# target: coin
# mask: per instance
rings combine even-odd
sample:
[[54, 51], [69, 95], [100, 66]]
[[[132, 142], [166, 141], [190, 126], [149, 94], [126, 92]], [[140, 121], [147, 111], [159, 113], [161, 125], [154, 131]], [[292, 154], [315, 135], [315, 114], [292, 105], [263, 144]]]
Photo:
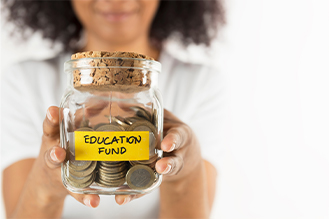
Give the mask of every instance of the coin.
[[71, 180], [69, 181], [73, 181], [77, 183], [84, 183], [90, 180], [91, 179], [93, 174], [95, 174], [94, 172], [89, 175], [88, 175], [84, 177], [77, 177], [67, 173], [67, 168], [64, 168], [64, 172], [66, 176]]
[[93, 129], [89, 127], [82, 127], [76, 130], [74, 131], [93, 131]]
[[120, 179], [118, 180], [106, 181], [102, 179], [101, 180], [98, 176], [98, 178], [96, 178], [96, 183], [101, 186], [106, 187], [117, 187], [123, 185], [125, 182], [125, 178]]
[[102, 166], [104, 168], [118, 168], [124, 166], [126, 166], [126, 163], [125, 162], [113, 164], [103, 163], [102, 164], [100, 161], [99, 166]]
[[127, 167], [125, 164], [124, 166], [114, 167], [109, 167], [99, 166], [98, 170], [109, 174], [113, 173], [117, 173], [123, 171], [127, 169]]
[[136, 112], [136, 115], [140, 117], [144, 118], [149, 121], [153, 120], [152, 119], [151, 113], [144, 109], [144, 108], [138, 106], [134, 106], [129, 108]]
[[143, 165], [136, 165], [134, 166], [128, 170], [128, 172], [126, 176], [126, 180], [129, 187], [132, 189], [142, 190], [147, 188], [151, 186], [154, 183], [155, 179], [155, 173], [150, 167]]
[[78, 171], [83, 170], [90, 166], [90, 165], [92, 161], [79, 161], [71, 159], [69, 160], [68, 161], [68, 165], [72, 168]]
[[93, 174], [90, 176], [92, 176], [89, 181], [81, 183], [80, 182], [76, 182], [69, 179], [71, 178], [67, 178], [67, 180], [69, 183], [70, 184], [74, 187], [77, 188], [84, 188], [89, 186], [94, 182], [96, 175], [97, 174]]
[[126, 123], [124, 118], [120, 116], [115, 116], [117, 117], [112, 117], [112, 121], [113, 121], [119, 125], [124, 126], [122, 127], [127, 127], [130, 125]]
[[104, 125], [107, 125], [109, 123], [100, 123], [96, 125], [95, 125], [93, 129], [95, 130]]
[[100, 178], [104, 180], [114, 180], [118, 179], [125, 178], [127, 171], [123, 171], [125, 172], [120, 172], [115, 174], [111, 174], [111, 175], [99, 173], [98, 175], [99, 177]]
[[122, 126], [113, 124], [105, 124], [107, 125], [103, 125], [97, 128], [96, 131], [125, 131], [125, 130]]
[[130, 125], [131, 125], [135, 122], [138, 121], [142, 121], [145, 119], [135, 116], [133, 117], [129, 117], [125, 118], [125, 122]]
[[89, 175], [95, 170], [97, 163], [98, 162], [94, 161], [90, 164], [90, 166], [83, 170], [77, 171], [79, 170], [76, 170], [69, 165], [69, 174], [71, 174], [75, 176], [76, 177], [83, 177]]

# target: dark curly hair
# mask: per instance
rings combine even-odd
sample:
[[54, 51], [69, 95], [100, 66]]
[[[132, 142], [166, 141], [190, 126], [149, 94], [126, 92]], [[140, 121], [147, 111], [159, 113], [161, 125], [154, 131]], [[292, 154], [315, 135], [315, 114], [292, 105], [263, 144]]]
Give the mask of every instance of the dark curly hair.
[[[216, 34], [219, 27], [225, 23], [223, 6], [220, 0], [180, 0], [176, 1], [168, 0], [161, 0], [157, 13], [153, 21], [150, 33], [151, 40], [158, 46], [167, 39], [175, 34], [185, 46], [192, 43], [199, 44], [204, 44], [208, 46], [213, 38]], [[76, 43], [79, 39], [83, 28], [81, 24], [75, 15], [70, 1], [46, 0], [3, 0], [4, 5], [4, 9], [8, 9], [8, 21], [13, 22], [23, 37], [26, 37], [26, 30], [38, 31], [42, 33], [43, 37], [52, 41], [61, 43], [66, 50], [71, 49], [76, 49]]]

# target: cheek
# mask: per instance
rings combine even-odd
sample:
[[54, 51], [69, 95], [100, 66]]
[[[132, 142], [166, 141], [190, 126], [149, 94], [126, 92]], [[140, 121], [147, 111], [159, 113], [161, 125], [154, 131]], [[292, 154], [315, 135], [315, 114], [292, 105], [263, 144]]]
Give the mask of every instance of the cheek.
[[149, 27], [154, 18], [156, 13], [159, 6], [159, 0], [140, 0], [140, 2], [142, 14], [143, 23], [148, 24]]
[[84, 27], [88, 27], [93, 21], [93, 11], [92, 6], [93, 0], [71, 0], [71, 3], [76, 16], [77, 16], [78, 20], [81, 22]]

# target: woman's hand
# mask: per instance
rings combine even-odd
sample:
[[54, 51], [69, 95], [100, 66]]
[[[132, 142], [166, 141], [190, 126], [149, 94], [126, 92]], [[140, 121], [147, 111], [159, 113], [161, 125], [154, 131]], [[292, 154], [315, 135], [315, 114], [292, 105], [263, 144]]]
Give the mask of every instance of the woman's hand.
[[[28, 159], [17, 162], [4, 170], [3, 174], [4, 201], [5, 201], [7, 217], [12, 218], [60, 218], [61, 216], [65, 197], [69, 194], [84, 205], [91, 207], [98, 207], [100, 200], [99, 195], [87, 195], [70, 193], [64, 186], [61, 180], [61, 170], [60, 165], [65, 159], [66, 155], [66, 151], [60, 147], [59, 124], [59, 111], [58, 107], [50, 107], [47, 111], [47, 115], [43, 123], [43, 131], [42, 142], [39, 154], [36, 159]], [[95, 111], [95, 107], [90, 107], [90, 111], [86, 110], [87, 113], [93, 114]]]
[[[164, 128], [163, 133], [165, 137], [161, 143], [161, 148], [164, 152], [164, 157], [156, 163], [156, 171], [164, 176], [162, 184], [169, 183], [176, 183], [178, 184], [183, 181], [187, 180], [188, 176], [192, 174], [202, 162], [200, 147], [196, 137], [190, 127], [185, 124], [176, 117], [170, 112], [164, 109]], [[144, 195], [116, 195], [116, 202], [121, 205]]]
[[48, 108], [46, 117], [43, 123], [43, 130], [42, 143], [39, 155], [35, 162], [31, 173], [33, 173], [31, 179], [37, 183], [40, 190], [41, 195], [48, 199], [55, 199], [59, 200], [64, 199], [67, 194], [69, 194], [75, 198], [76, 200], [89, 207], [98, 207], [100, 199], [98, 195], [88, 195], [78, 194], [72, 193], [65, 189], [62, 182], [61, 177], [61, 163], [64, 162], [66, 155], [66, 150], [60, 147], [59, 122], [59, 111], [58, 107], [52, 107]]

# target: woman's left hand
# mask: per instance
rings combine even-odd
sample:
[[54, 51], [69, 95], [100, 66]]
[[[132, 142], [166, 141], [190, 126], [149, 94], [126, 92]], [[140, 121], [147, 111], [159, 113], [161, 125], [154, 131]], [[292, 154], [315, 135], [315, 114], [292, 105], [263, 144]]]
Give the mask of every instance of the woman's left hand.
[[[181, 121], [170, 112], [164, 109], [164, 122], [163, 133], [165, 137], [161, 143], [161, 148], [164, 152], [163, 158], [156, 162], [156, 171], [164, 176], [163, 183], [167, 183], [183, 181], [185, 177], [192, 173], [195, 168], [202, 162], [202, 160], [199, 143], [196, 137], [191, 128]], [[135, 199], [140, 197], [144, 195], [117, 195], [115, 198], [117, 203], [121, 205], [125, 204], [134, 199]]]

